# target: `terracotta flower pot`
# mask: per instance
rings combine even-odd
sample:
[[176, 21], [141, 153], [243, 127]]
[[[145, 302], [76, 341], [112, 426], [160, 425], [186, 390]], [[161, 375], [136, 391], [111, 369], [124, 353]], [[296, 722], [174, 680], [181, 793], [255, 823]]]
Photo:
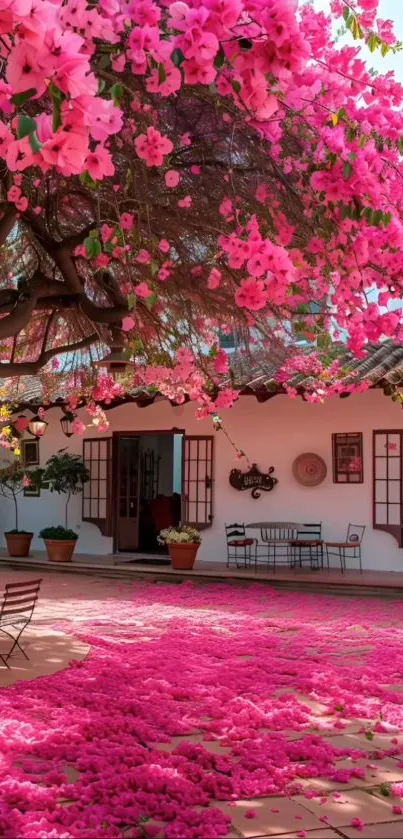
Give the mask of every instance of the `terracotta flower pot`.
[[62, 540], [44, 539], [49, 560], [53, 562], [71, 562], [77, 540]]
[[181, 544], [169, 544], [168, 547], [171, 564], [174, 569], [181, 570], [189, 570], [193, 569], [194, 564], [198, 550], [200, 545], [196, 543], [185, 543]]
[[7, 545], [8, 555], [12, 557], [28, 557], [31, 543], [33, 537], [33, 533], [29, 532], [25, 533], [4, 533]]

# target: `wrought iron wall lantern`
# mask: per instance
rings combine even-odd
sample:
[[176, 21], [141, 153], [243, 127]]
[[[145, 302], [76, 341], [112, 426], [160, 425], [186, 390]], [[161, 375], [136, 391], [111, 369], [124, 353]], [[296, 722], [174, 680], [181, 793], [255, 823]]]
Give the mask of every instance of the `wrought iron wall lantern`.
[[252, 498], [257, 499], [261, 496], [261, 491], [271, 491], [278, 482], [277, 478], [273, 477], [274, 467], [270, 467], [266, 473], [261, 472], [258, 468], [256, 463], [253, 463], [250, 469], [246, 472], [242, 472], [238, 469], [231, 470], [229, 477], [229, 482], [232, 487], [239, 491], [251, 490]]
[[74, 431], [73, 430], [72, 425], [77, 416], [77, 414], [71, 411], [67, 411], [63, 406], [62, 409], [64, 416], [60, 420], [60, 424], [63, 432], [66, 437], [69, 438], [73, 435]]

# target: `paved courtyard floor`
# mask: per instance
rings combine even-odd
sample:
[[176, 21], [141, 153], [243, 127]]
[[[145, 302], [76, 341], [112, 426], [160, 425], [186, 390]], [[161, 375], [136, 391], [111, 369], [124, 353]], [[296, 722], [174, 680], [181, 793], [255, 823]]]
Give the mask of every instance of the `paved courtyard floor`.
[[[59, 637], [61, 650], [70, 650], [49, 675], [36, 655], [29, 679], [11, 685], [0, 678], [0, 839], [103, 839], [215, 839], [221, 837], [263, 837], [403, 839], [403, 602], [279, 592], [260, 584], [129, 582], [45, 573], [41, 599], [30, 644], [37, 638]], [[31, 573], [1, 570], [1, 582], [30, 578]]]

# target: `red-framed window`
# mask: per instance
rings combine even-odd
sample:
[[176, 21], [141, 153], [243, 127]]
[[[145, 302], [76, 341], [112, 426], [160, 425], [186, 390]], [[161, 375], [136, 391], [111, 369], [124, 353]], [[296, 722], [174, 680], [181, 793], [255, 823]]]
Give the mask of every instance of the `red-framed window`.
[[354, 433], [351, 432], [347, 433], [336, 433], [332, 435], [333, 469], [333, 483], [363, 483], [363, 436], [361, 432]]
[[183, 501], [184, 521], [189, 524], [199, 529], [204, 529], [210, 527], [213, 521], [214, 479], [213, 475], [214, 465], [214, 436], [184, 436], [183, 482]]
[[403, 430], [377, 430], [373, 432], [373, 527], [390, 533], [398, 540], [399, 547], [403, 547], [403, 489], [402, 485], [403, 475]]
[[89, 473], [89, 481], [83, 485], [82, 504], [82, 521], [88, 521], [98, 526], [103, 535], [112, 536], [112, 437], [97, 438], [88, 438], [83, 440], [83, 458]]

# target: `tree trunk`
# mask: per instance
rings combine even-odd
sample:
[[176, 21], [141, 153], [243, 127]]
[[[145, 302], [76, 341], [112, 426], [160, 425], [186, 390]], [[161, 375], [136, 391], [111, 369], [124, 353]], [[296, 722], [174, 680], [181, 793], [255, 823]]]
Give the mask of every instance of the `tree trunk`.
[[13, 492], [13, 498], [15, 509], [15, 529], [18, 530], [18, 506], [16, 494], [17, 493]]
[[67, 496], [67, 499], [65, 509], [65, 526], [67, 530], [68, 528], [68, 507], [71, 496], [71, 492], [69, 492]]

